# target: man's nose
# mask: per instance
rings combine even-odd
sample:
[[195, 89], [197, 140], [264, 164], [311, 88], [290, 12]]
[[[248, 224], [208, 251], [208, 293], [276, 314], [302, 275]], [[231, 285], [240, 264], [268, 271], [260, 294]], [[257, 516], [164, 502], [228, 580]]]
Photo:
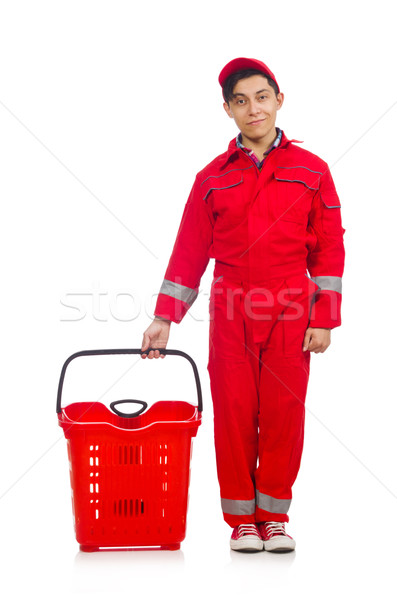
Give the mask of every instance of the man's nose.
[[259, 103], [255, 101], [251, 101], [250, 104], [250, 114], [258, 114], [260, 111], [260, 105]]

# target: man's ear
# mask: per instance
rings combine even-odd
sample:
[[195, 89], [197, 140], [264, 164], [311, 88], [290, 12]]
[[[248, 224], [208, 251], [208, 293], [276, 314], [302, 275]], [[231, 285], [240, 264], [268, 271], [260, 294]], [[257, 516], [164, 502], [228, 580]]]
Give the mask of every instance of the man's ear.
[[226, 102], [225, 101], [223, 105], [224, 109], [230, 118], [234, 118], [232, 112], [228, 103]]
[[284, 100], [284, 94], [280, 92], [277, 96], [277, 105], [278, 103], [277, 110], [278, 110], [282, 107]]

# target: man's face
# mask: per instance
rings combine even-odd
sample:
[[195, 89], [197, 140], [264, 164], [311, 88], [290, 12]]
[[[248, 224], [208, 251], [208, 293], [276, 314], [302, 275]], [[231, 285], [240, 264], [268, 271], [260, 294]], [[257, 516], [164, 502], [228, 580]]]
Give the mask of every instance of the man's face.
[[235, 120], [236, 125], [246, 139], [259, 143], [264, 138], [274, 132], [277, 111], [282, 106], [284, 98], [283, 94], [279, 93], [277, 97], [273, 89], [269, 84], [265, 76], [258, 75], [253, 75], [251, 77], [238, 81], [233, 90], [234, 95], [229, 104], [224, 103], [224, 108], [228, 115]]

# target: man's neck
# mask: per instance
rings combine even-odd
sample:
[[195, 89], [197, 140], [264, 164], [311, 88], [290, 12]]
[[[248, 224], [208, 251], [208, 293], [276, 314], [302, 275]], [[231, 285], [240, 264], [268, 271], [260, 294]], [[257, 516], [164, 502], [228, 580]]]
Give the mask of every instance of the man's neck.
[[265, 152], [270, 149], [277, 137], [277, 133], [276, 128], [272, 128], [274, 129], [265, 137], [259, 140], [252, 140], [241, 133], [242, 140], [242, 144], [247, 148], [251, 149], [255, 154], [259, 160], [262, 160]]

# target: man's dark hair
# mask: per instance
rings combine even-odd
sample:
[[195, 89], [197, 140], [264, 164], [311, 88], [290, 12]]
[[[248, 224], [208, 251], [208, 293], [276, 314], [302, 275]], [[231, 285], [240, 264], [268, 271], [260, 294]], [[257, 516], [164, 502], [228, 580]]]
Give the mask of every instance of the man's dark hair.
[[260, 71], [255, 69], [244, 69], [236, 72], [230, 75], [226, 80], [222, 89], [223, 97], [225, 101], [229, 104], [233, 97], [233, 92], [234, 88], [238, 81], [245, 79], [254, 75], [260, 75], [266, 78], [269, 84], [273, 89], [277, 97], [279, 89], [276, 83], [271, 78]]

